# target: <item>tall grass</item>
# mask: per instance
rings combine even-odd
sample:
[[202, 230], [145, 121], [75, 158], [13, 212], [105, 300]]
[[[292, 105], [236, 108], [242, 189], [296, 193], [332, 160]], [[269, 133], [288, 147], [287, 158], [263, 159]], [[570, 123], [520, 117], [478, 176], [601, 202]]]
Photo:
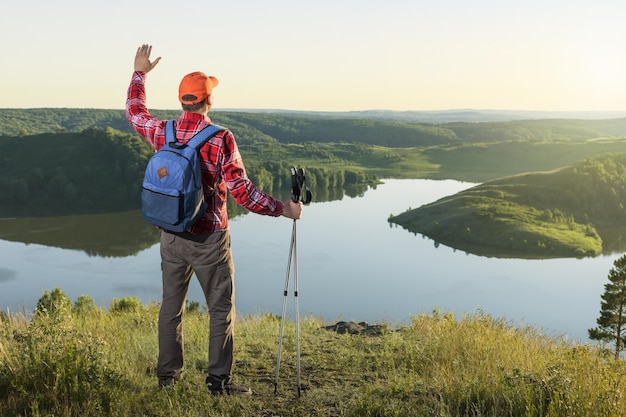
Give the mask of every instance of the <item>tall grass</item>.
[[383, 323], [381, 332], [369, 334], [341, 334], [328, 330], [320, 320], [312, 317], [302, 319], [300, 325], [302, 396], [297, 396], [296, 382], [294, 324], [288, 320], [285, 330], [282, 361], [277, 396], [274, 387], [279, 318], [270, 315], [241, 317], [236, 326], [235, 381], [252, 386], [253, 397], [211, 397], [204, 385], [204, 372], [207, 365], [208, 315], [197, 311], [185, 315], [185, 385], [166, 390], [158, 389], [154, 369], [157, 353], [157, 306], [117, 301], [115, 309], [104, 311], [97, 308], [64, 310], [64, 314], [4, 315], [0, 322], [0, 416], [289, 416], [624, 416], [626, 411], [624, 362], [598, 346], [574, 344], [555, 336], [548, 336], [531, 327], [519, 328], [480, 312], [458, 318], [453, 314], [436, 311], [412, 317], [411, 324], [397, 328]]

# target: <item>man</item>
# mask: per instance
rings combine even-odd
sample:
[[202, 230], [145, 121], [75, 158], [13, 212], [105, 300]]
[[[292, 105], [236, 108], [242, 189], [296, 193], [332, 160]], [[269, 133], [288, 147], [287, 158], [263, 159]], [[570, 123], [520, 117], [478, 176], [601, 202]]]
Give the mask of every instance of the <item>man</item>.
[[[203, 216], [187, 230], [179, 234], [162, 230], [160, 243], [163, 291], [158, 323], [159, 353], [156, 372], [161, 387], [171, 387], [182, 378], [183, 362], [183, 341], [182, 318], [191, 277], [194, 272], [204, 292], [210, 317], [209, 359], [206, 383], [212, 394], [252, 394], [249, 388], [237, 385], [232, 380], [234, 307], [234, 272], [226, 207], [226, 191], [230, 192], [238, 204], [255, 213], [277, 217], [281, 215], [294, 220], [301, 217], [303, 203], [293, 201], [281, 202], [258, 189], [247, 177], [245, 168], [232, 132], [226, 130], [219, 133], [198, 151], [202, 160], [202, 176], [205, 200], [209, 204]], [[127, 119], [136, 131], [158, 151], [165, 143], [165, 120], [158, 120], [147, 111], [144, 85], [147, 74], [157, 65], [161, 58], [150, 61], [152, 46], [144, 44], [137, 49], [134, 64], [134, 71], [128, 91], [126, 106]], [[219, 84], [217, 78], [194, 71], [183, 78], [179, 87], [179, 100], [182, 106], [182, 113], [175, 121], [176, 139], [183, 143], [211, 123], [208, 113], [213, 103], [212, 89]]]

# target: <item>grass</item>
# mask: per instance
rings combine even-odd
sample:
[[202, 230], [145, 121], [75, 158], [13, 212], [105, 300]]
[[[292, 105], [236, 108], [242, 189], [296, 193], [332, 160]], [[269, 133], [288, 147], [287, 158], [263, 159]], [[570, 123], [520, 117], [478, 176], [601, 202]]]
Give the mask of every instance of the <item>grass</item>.
[[436, 416], [623, 416], [626, 412], [624, 363], [600, 346], [573, 344], [555, 336], [544, 335], [532, 327], [518, 328], [481, 312], [457, 318], [454, 314], [436, 311], [412, 317], [411, 324], [399, 328], [383, 323], [380, 332], [365, 334], [342, 334], [326, 329], [326, 324], [313, 317], [302, 319], [300, 325], [302, 395], [298, 398], [296, 383], [294, 322], [287, 321], [277, 396], [274, 387], [279, 318], [271, 315], [239, 317], [236, 327], [235, 380], [254, 388], [252, 397], [211, 397], [204, 386], [204, 371], [207, 365], [208, 316], [200, 311], [188, 312], [185, 317], [185, 379], [189, 385], [159, 391], [154, 371], [157, 354], [157, 306], [116, 301], [116, 309], [105, 311], [95, 307], [65, 310], [58, 314], [36, 314], [30, 319], [22, 315], [4, 316], [0, 322], [0, 415], [9, 416]]

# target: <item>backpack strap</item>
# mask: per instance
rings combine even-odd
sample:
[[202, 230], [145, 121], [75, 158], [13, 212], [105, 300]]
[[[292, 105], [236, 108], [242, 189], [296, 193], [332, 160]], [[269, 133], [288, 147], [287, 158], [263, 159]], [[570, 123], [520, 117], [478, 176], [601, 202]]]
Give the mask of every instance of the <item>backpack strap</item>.
[[[174, 120], [167, 120], [165, 128], [165, 134], [166, 144], [176, 142], [176, 140], [174, 128]], [[173, 144], [169, 146], [174, 146]]]
[[[194, 147], [197, 151], [209, 140], [217, 134], [222, 131], [226, 131], [226, 128], [215, 124], [211, 124], [199, 132], [194, 135], [187, 143], [188, 146]], [[214, 179], [212, 186], [203, 186], [211, 192], [209, 193], [215, 194], [222, 179], [219, 176]]]
[[220, 132], [226, 130], [224, 127], [214, 124], [209, 125], [197, 133], [184, 145], [177, 142], [174, 127], [174, 120], [171, 119], [166, 121], [165, 132], [166, 144], [176, 148], [184, 146], [190, 146], [198, 149], [204, 145], [208, 140]]
[[199, 132], [190, 139], [187, 143], [187, 145], [199, 149], [211, 138], [220, 132], [226, 130], [225, 128], [215, 124], [211, 124]]

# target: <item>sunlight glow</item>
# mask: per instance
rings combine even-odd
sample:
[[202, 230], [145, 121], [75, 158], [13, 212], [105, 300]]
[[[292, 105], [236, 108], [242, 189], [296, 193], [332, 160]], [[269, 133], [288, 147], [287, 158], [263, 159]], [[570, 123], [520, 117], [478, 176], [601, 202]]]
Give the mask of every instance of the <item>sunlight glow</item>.
[[[53, 3], [36, 0], [29, 3], [10, 2], [0, 16], [0, 52], [3, 64], [0, 80], [0, 107], [63, 107], [122, 108], [137, 46], [148, 42], [163, 60], [149, 77], [148, 98], [150, 108], [177, 108], [176, 89], [182, 75], [198, 69], [220, 77], [218, 107], [338, 111], [374, 109], [411, 110], [436, 110], [466, 108], [549, 110], [626, 110], [626, 49], [622, 44], [626, 36], [626, 1], [605, 0], [601, 2], [528, 0], [524, 4], [491, 0], [420, 2], [390, 0], [382, 6], [376, 2], [320, 0], [314, 3], [281, 0], [221, 2], [215, 4], [198, 0], [188, 0], [182, 8], [161, 0], [151, 3], [148, 24], [138, 17], [146, 14], [143, 3], [111, 0], [105, 4], [62, 0]], [[211, 21], [205, 37], [191, 36], [175, 28], [189, 17], [188, 10]]]
[[600, 48], [590, 54], [586, 70], [589, 81], [592, 85], [601, 88], [605, 88], [613, 86], [621, 81], [623, 82], [625, 65], [624, 54], [617, 50], [604, 50]]

